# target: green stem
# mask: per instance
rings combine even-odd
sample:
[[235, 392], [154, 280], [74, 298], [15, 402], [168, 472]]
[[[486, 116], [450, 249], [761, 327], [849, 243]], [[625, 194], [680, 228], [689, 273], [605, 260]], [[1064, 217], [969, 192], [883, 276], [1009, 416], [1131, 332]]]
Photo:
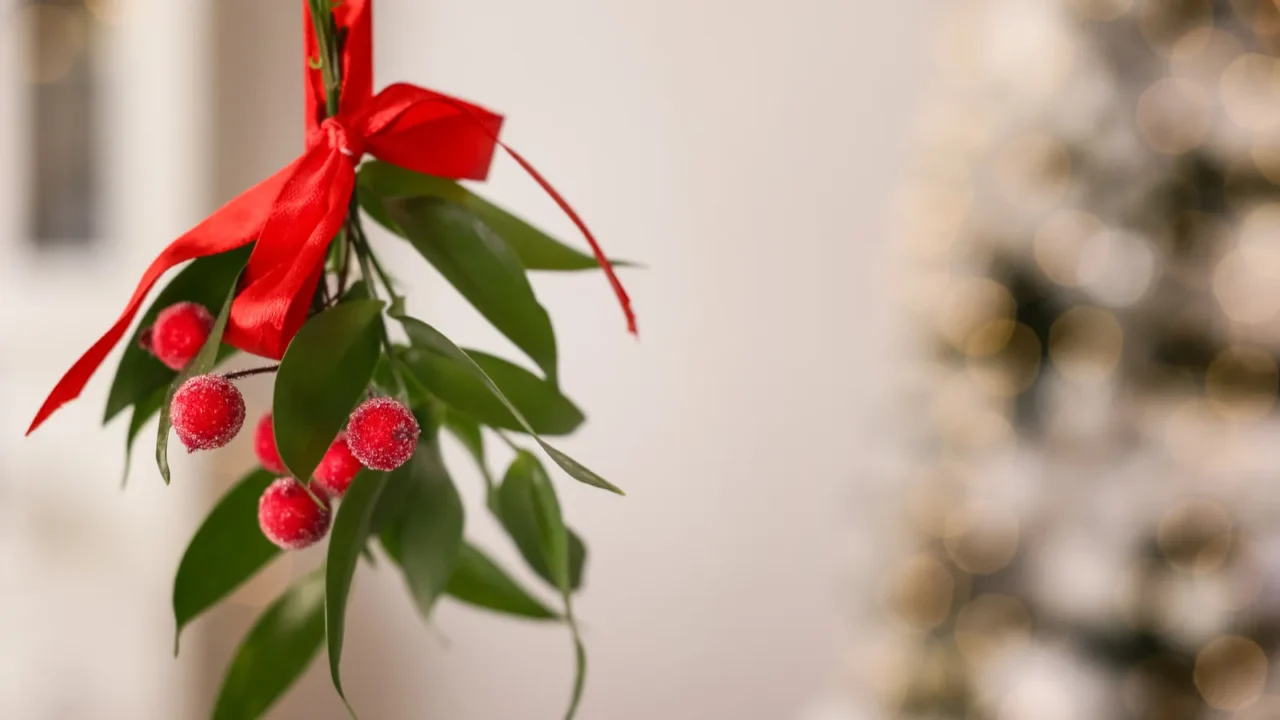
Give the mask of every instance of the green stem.
[[265, 366], [227, 373], [223, 376], [229, 380], [233, 380], [255, 375], [277, 372], [280, 366], [277, 364], [275, 365]]
[[[368, 285], [370, 293], [375, 299], [378, 295], [374, 281], [374, 274], [372, 268], [372, 250], [362, 239], [360, 235], [352, 232], [351, 245], [360, 264], [362, 275]], [[399, 394], [406, 395], [405, 384], [397, 366], [397, 359], [386, 326], [385, 319], [379, 315], [378, 322], [378, 328], [380, 337], [388, 362], [388, 367], [396, 383]], [[358, 227], [358, 215], [348, 215], [348, 226], [354, 228]]]
[[369, 253], [369, 257], [375, 271], [384, 288], [393, 299], [397, 297], [392, 281], [389, 276], [385, 271], [379, 260], [370, 247]]
[[570, 629], [575, 652], [575, 675], [570, 704], [565, 716], [566, 720], [573, 720], [576, 716], [586, 678], [586, 667], [585, 648], [572, 604], [571, 594], [567, 589], [562, 591], [565, 608], [565, 620]]
[[[361, 222], [358, 196], [359, 188], [353, 189], [347, 223], [352, 235], [352, 242], [357, 246], [357, 250], [363, 249], [365, 255], [374, 272], [388, 294], [393, 299], [397, 296], [391, 280], [373, 250]], [[372, 291], [373, 276], [367, 276]]]
[[367, 246], [357, 240], [353, 240], [353, 247], [361, 269], [361, 275], [368, 285], [371, 296], [376, 298], [378, 294], [375, 284], [375, 277], [372, 270]]
[[309, 0], [309, 6], [319, 50], [320, 57], [318, 58], [326, 90], [326, 114], [331, 117], [338, 113], [340, 105], [341, 69], [336, 50], [335, 28], [330, 7], [329, 0]]
[[318, 507], [327, 510], [331, 509], [331, 506], [325, 503], [310, 487], [310, 479], [307, 483], [300, 482], [299, 485], [313, 502]]
[[345, 294], [347, 286], [350, 267], [351, 253], [351, 243], [347, 241], [347, 236], [345, 232], [341, 232], [335, 241], [337, 244], [337, 257], [341, 258], [338, 270], [338, 278], [337, 295], [339, 299]]
[[495, 428], [491, 428], [496, 435], [512, 450], [517, 453], [523, 452], [523, 449], [514, 443], [502, 430]]

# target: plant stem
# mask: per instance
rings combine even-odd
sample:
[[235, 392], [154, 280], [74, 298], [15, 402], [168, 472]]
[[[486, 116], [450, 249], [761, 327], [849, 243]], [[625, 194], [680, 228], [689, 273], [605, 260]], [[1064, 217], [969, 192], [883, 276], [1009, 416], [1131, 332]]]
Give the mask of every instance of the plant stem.
[[329, 510], [330, 506], [325, 503], [310, 487], [312, 480], [308, 480], [307, 482], [299, 482], [300, 486], [317, 507], [322, 509]]
[[491, 428], [506, 445], [515, 452], [519, 453], [523, 451], [523, 449], [514, 443], [502, 430], [495, 428]]
[[237, 371], [225, 374], [225, 378], [229, 380], [233, 380], [255, 375], [271, 373], [277, 372], [280, 366], [277, 363], [276, 365], [266, 366]]
[[335, 242], [338, 242], [338, 254], [341, 258], [341, 262], [338, 271], [338, 278], [337, 295], [339, 299], [345, 294], [350, 266], [350, 261], [352, 252], [350, 243], [345, 232], [341, 232]]
[[375, 284], [375, 277], [371, 269], [371, 264], [369, 258], [370, 253], [365, 245], [357, 240], [353, 244], [356, 256], [361, 268], [361, 275], [368, 285], [370, 294], [375, 297], [378, 295]]
[[327, 309], [335, 303], [335, 299], [331, 295], [327, 275], [322, 271], [318, 286], [322, 300], [323, 308]]
[[369, 247], [369, 257], [375, 271], [384, 288], [394, 301], [397, 296], [390, 278], [383, 268], [375, 253]]
[[331, 117], [338, 113], [340, 105], [341, 67], [336, 51], [336, 43], [335, 30], [329, 0], [309, 0], [309, 6], [320, 55], [319, 61], [326, 90], [326, 114]]
[[[347, 226], [351, 232], [351, 244], [361, 268], [361, 274], [368, 285], [370, 295], [376, 298], [378, 295], [372, 268], [376, 266], [376, 261], [359, 224], [358, 209], [353, 209], [347, 217]], [[384, 318], [380, 315], [378, 319], [378, 328], [391, 375], [395, 379], [399, 395], [407, 397], [406, 386], [397, 366], [397, 361]], [[381, 278], [388, 293], [395, 296], [385, 276], [379, 273], [377, 277]]]
[[[385, 271], [373, 250], [366, 235], [360, 218], [358, 196], [359, 190], [357, 186], [353, 191], [347, 219], [347, 225], [351, 232], [353, 244], [357, 245], [357, 250], [363, 250], [365, 255], [374, 272], [388, 294], [394, 299], [396, 295], [391, 279]], [[367, 279], [370, 284], [372, 293], [373, 276], [367, 275]]]

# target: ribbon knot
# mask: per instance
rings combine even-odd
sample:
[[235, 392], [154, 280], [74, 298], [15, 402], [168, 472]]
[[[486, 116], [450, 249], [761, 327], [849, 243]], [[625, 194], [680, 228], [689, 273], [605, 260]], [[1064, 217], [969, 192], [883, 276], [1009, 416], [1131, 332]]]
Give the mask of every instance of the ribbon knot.
[[359, 134], [354, 134], [349, 132], [346, 125], [337, 117], [330, 117], [323, 120], [319, 127], [320, 134], [326, 139], [329, 148], [336, 150], [354, 163], [358, 163], [365, 151], [363, 137]]
[[[502, 116], [458, 99], [413, 85], [395, 84], [373, 94], [371, 0], [346, 0], [333, 6], [334, 21], [343, 34], [341, 103], [336, 116], [324, 119], [326, 92], [321, 71], [306, 64], [307, 149], [299, 159], [235, 198], [171, 244], [148, 266], [118, 320], [67, 372], [46, 399], [29, 428], [29, 434], [62, 405], [78, 396], [96, 369], [126, 333], [150, 290], [168, 269], [192, 259], [222, 253], [254, 242], [254, 248], [242, 275], [223, 340], [238, 349], [269, 358], [279, 358], [308, 316], [314, 292], [323, 274], [326, 249], [346, 218], [355, 184], [355, 167], [366, 152], [384, 161], [420, 173], [454, 179], [485, 180], [496, 147], [502, 147], [543, 188], [584, 234], [621, 304], [631, 332], [636, 330], [628, 298], [594, 237], [564, 198], [521, 156], [498, 139]], [[309, 14], [304, 13], [304, 58], [319, 57], [318, 44]]]

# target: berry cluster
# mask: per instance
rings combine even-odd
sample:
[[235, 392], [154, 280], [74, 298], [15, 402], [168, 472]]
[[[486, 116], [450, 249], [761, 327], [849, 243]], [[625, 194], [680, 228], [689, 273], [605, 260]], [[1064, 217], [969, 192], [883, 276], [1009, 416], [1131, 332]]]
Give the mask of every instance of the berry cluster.
[[[263, 415], [254, 431], [254, 451], [264, 469], [281, 476], [262, 495], [259, 505], [259, 524], [265, 536], [282, 549], [303, 549], [326, 535], [331, 519], [331, 500], [341, 498], [362, 467], [386, 472], [402, 466], [414, 454], [421, 430], [410, 409], [392, 398], [379, 397], [365, 401], [349, 415], [347, 429], [336, 437], [313, 474], [313, 480], [307, 487], [289, 475], [276, 444], [272, 414]], [[173, 429], [188, 451], [217, 449], [226, 445], [241, 431], [246, 416], [243, 395], [227, 377], [212, 374], [190, 377], [174, 393], [169, 411]], [[206, 309], [193, 303], [178, 303], [160, 312], [154, 325], [143, 333], [142, 345], [168, 366], [179, 371], [198, 353], [208, 336], [213, 320]]]

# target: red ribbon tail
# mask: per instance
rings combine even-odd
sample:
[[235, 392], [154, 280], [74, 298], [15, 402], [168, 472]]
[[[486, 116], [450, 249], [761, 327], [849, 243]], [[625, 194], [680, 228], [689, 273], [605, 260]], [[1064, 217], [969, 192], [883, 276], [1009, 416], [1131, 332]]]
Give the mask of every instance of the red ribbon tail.
[[144, 273], [126, 307], [115, 323], [63, 376], [46, 399], [35, 416], [26, 434], [29, 435], [63, 405], [78, 397], [91, 377], [127, 331], [150, 290], [166, 271], [185, 261], [234, 249], [253, 241], [265, 221], [267, 212], [291, 170], [290, 166], [248, 190], [225, 205], [194, 228], [170, 244], [151, 264]]
[[[638, 335], [636, 318], [629, 297], [596, 239], [580, 216], [556, 189], [519, 153], [501, 141], [498, 134], [501, 118], [483, 109], [452, 97], [407, 84], [395, 84], [378, 93], [363, 120], [370, 151], [385, 160], [419, 172], [457, 178], [483, 179], [487, 172], [494, 145], [501, 147], [528, 173], [574, 223], [588, 241], [596, 260], [605, 273], [625, 315], [629, 332]], [[441, 162], [442, 148], [424, 154], [421, 138], [412, 138], [413, 129], [448, 122], [450, 118], [430, 109], [437, 104], [447, 106], [474, 123], [485, 142], [455, 131], [447, 147], [455, 156], [452, 163]]]
[[604, 272], [620, 304], [627, 321], [629, 332], [638, 338], [637, 320], [632, 308], [630, 298], [616, 274], [610, 262], [596, 239], [579, 215], [563, 197], [522, 155], [500, 140], [495, 139], [498, 145], [504, 149], [541, 187], [556, 203], [577, 227], [588, 241], [596, 260]]
[[185, 261], [235, 248], [251, 241], [252, 237], [237, 238], [236, 242], [215, 248], [190, 242], [190, 236], [184, 236], [176, 241], [149, 266], [122, 314], [109, 330], [83, 354], [63, 376], [39, 409], [26, 433], [30, 434], [63, 405], [78, 397], [89, 380], [129, 328], [148, 292], [166, 271]]

